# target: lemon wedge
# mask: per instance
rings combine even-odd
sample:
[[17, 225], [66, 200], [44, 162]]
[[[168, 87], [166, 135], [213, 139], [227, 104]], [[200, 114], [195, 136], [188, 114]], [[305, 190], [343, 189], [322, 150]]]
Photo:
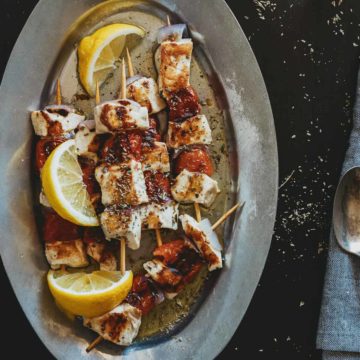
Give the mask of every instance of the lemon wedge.
[[118, 60], [124, 48], [126, 41], [127, 35], [135, 35], [141, 37], [145, 37], [145, 30], [137, 26], [128, 24], [113, 24], [102, 27], [93, 33], [93, 34], [82, 39], [78, 48], [78, 67], [80, 80], [86, 91], [93, 97], [95, 93], [96, 81], [101, 85], [112, 71], [115, 67], [115, 61]]
[[41, 176], [44, 192], [52, 208], [63, 218], [73, 223], [83, 226], [98, 226], [99, 222], [84, 183], [82, 175], [82, 170], [77, 160], [76, 149], [74, 140], [68, 140], [57, 147], [50, 155], [46, 161], [42, 170]]
[[120, 271], [95, 271], [91, 273], [80, 272], [72, 273], [61, 271], [56, 271], [50, 270], [47, 276], [48, 286], [58, 306], [67, 313], [79, 315], [86, 317], [93, 317], [102, 315], [111, 310], [121, 303], [126, 297], [132, 287], [133, 277], [132, 271], [127, 271], [122, 276]]

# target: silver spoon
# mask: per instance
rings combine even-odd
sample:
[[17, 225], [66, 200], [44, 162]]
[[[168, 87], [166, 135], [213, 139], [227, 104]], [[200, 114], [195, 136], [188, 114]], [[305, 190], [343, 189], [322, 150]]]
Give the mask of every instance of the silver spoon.
[[355, 167], [348, 170], [343, 176], [337, 188], [334, 201], [333, 210], [333, 225], [336, 239], [341, 248], [350, 253], [360, 257], [360, 167]]

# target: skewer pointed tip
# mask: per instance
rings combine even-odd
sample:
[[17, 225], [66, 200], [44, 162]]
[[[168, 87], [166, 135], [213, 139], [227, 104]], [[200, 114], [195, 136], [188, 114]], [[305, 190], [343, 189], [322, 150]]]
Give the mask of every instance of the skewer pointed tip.
[[241, 208], [244, 206], [245, 202], [241, 203], [238, 203], [226, 212], [212, 225], [212, 229], [214, 230], [219, 226], [232, 214], [239, 208]]
[[86, 349], [87, 354], [88, 353], [94, 348], [103, 340], [102, 336], [98, 336], [94, 341], [90, 343]]

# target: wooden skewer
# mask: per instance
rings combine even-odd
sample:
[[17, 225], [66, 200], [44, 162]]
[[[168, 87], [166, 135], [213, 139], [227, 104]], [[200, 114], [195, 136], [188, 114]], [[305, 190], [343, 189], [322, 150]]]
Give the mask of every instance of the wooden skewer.
[[127, 92], [126, 91], [126, 74], [125, 63], [124, 58], [122, 58], [121, 73], [121, 87], [120, 91], [119, 98], [124, 99], [126, 99]]
[[[233, 213], [240, 207], [240, 203], [238, 203], [230, 209], [221, 216], [212, 226], [212, 230], [214, 230], [219, 226]], [[245, 204], [243, 203], [242, 202], [241, 207]]]
[[100, 96], [99, 83], [97, 79], [96, 84], [96, 90], [95, 99], [96, 105], [99, 105], [101, 101], [100, 98]]
[[170, 18], [168, 14], [167, 16], [167, 25], [170, 26], [171, 24]]
[[200, 207], [198, 203], [194, 202], [195, 215], [196, 217], [197, 222], [200, 222], [202, 218], [201, 213]]
[[[120, 258], [119, 256], [120, 262], [120, 270], [123, 276], [125, 274], [126, 268], [126, 243], [124, 238], [123, 237], [120, 241]], [[121, 70], [121, 88], [119, 96], [122, 99], [126, 99], [126, 75], [125, 62], [123, 57], [122, 61]]]
[[158, 247], [162, 246], [163, 242], [162, 244], [162, 239], [160, 229], [156, 228], [158, 229], [155, 229], [156, 238], [157, 244]]
[[57, 105], [61, 105], [62, 104], [62, 100], [61, 89], [60, 81], [58, 78], [57, 82], [56, 93], [56, 101]]
[[122, 238], [120, 244], [120, 270], [122, 275], [124, 275], [126, 271], [126, 256], [125, 258], [126, 252], [126, 243], [124, 238]]
[[135, 75], [134, 72], [132, 61], [128, 47], [126, 47], [127, 60], [128, 66], [129, 76], [132, 77]]
[[[133, 66], [131, 56], [129, 51], [127, 47], [126, 49], [127, 59], [129, 74], [131, 77], [135, 75], [133, 68]], [[160, 229], [155, 229], [155, 230], [157, 245], [159, 247], [163, 244], [161, 234]]]
[[103, 340], [102, 336], [99, 335], [95, 340], [90, 343], [86, 349], [86, 352], [89, 352], [94, 348]]

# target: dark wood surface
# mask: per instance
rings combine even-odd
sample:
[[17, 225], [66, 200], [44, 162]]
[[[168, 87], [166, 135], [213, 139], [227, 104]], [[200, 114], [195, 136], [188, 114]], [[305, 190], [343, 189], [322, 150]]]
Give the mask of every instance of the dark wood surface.
[[[315, 349], [315, 341], [325, 267], [333, 197], [337, 183], [351, 127], [351, 119], [359, 60], [360, 36], [360, 2], [356, 0], [227, 0], [249, 40], [259, 63], [266, 83], [274, 114], [278, 142], [280, 166], [280, 186], [277, 218], [272, 244], [264, 271], [250, 306], [241, 324], [219, 359], [321, 359], [321, 352]], [[1, 307], [5, 314], [6, 327], [2, 327], [2, 346], [20, 338], [16, 358], [30, 354], [42, 360], [52, 358], [33, 331], [18, 304], [1, 264]], [[1, 77], [15, 41], [37, 0], [1, 0], [0, 24], [3, 31], [0, 38], [0, 73]]]

